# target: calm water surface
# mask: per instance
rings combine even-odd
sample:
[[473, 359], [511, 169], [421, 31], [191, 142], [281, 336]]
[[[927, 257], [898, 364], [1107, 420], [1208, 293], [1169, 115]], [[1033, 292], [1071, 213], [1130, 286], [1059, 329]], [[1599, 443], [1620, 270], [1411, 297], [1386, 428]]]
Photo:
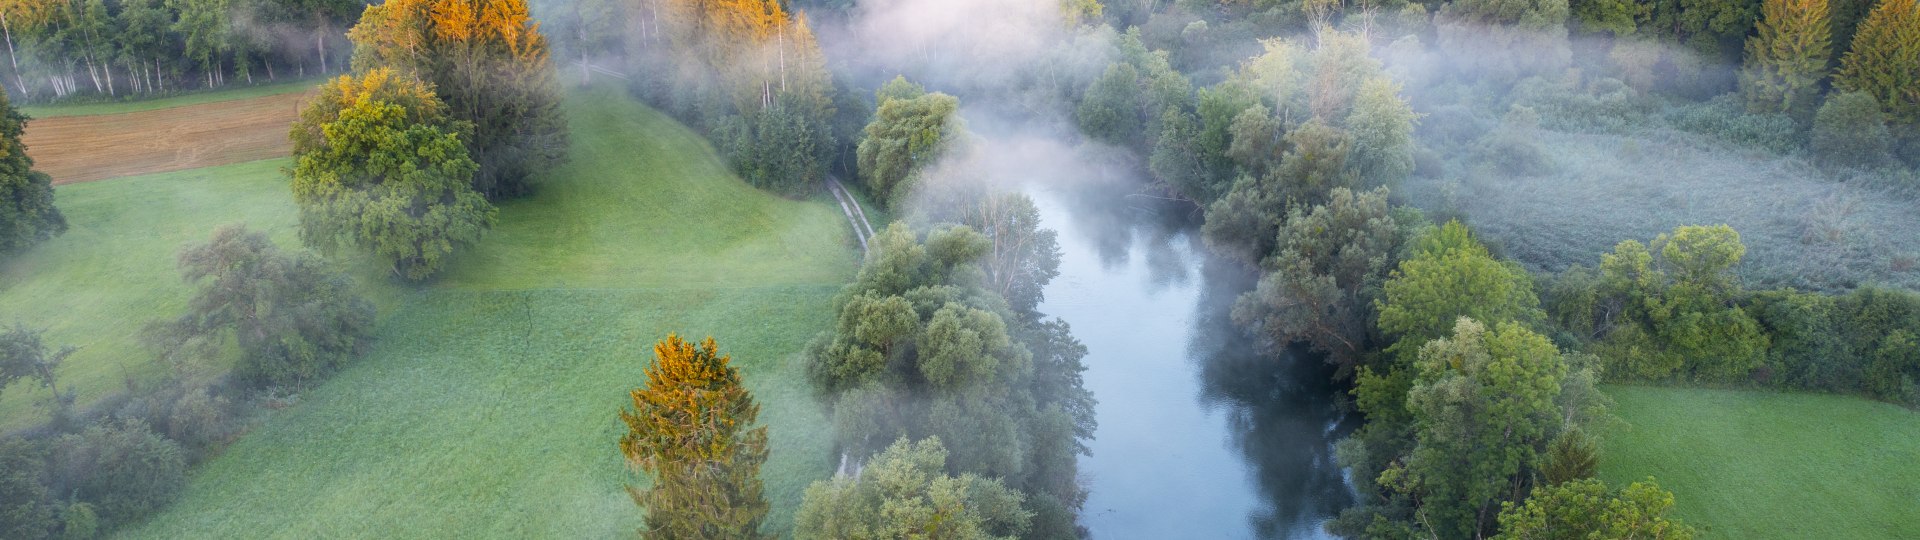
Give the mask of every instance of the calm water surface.
[[1336, 408], [1323, 361], [1304, 354], [1262, 354], [1228, 319], [1233, 299], [1254, 282], [1249, 270], [1211, 258], [1200, 241], [1190, 211], [1166, 207], [1146, 198], [1124, 196], [1137, 188], [1118, 183], [1028, 188], [1043, 215], [1043, 226], [1057, 230], [1063, 253], [1060, 276], [1048, 286], [1042, 312], [1065, 319], [1089, 350], [1085, 384], [1097, 397], [1098, 432], [1080, 466], [1091, 491], [1081, 519], [1095, 538], [1323, 538], [1322, 524], [1352, 502], [1352, 493], [1332, 459], [1332, 443], [1352, 427]]

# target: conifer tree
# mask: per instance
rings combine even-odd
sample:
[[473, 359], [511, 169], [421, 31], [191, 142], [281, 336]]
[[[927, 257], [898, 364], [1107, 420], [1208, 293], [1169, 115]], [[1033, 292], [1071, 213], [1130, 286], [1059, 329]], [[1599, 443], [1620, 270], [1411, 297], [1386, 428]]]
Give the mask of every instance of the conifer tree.
[[728, 356], [719, 355], [711, 336], [697, 346], [672, 334], [654, 346], [655, 362], [646, 370], [647, 385], [631, 392], [633, 408], [621, 411], [620, 418], [629, 428], [618, 444], [629, 463], [654, 477], [647, 490], [628, 488], [636, 503], [647, 510], [646, 526], [642, 533], [655, 538], [756, 539], [768, 508], [758, 471], [768, 456], [766, 427], [753, 427], [760, 409], [743, 385]]
[[1842, 90], [1866, 92], [1878, 100], [1892, 121], [1899, 123], [1920, 123], [1920, 0], [1883, 0], [1860, 26], [1835, 78], [1835, 85]]
[[1749, 110], [1763, 113], [1788, 112], [1802, 115], [1810, 111], [1819, 91], [1817, 86], [1825, 71], [1827, 58], [1831, 55], [1829, 6], [1827, 0], [1766, 0], [1762, 7], [1763, 17], [1757, 29], [1757, 35], [1747, 41], [1747, 64], [1741, 80], [1742, 89], [1747, 99]]

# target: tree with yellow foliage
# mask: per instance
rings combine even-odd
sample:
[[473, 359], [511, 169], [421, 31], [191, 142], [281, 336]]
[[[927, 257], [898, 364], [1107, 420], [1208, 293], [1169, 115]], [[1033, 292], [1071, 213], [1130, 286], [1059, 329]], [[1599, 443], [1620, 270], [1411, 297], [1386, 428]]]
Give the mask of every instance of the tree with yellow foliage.
[[1829, 7], [1828, 0], [1766, 0], [1762, 6], [1763, 18], [1757, 28], [1757, 34], [1747, 41], [1747, 65], [1740, 82], [1750, 110], [1765, 113], [1781, 112], [1810, 113], [1818, 95], [1818, 84], [1825, 74], [1827, 60], [1831, 54]]
[[1835, 86], [1843, 90], [1866, 92], [1878, 100], [1890, 119], [1900, 123], [1920, 123], [1920, 0], [1883, 0], [1860, 26], [1835, 78]]
[[383, 4], [368, 7], [360, 22], [348, 34], [356, 46], [353, 64], [357, 72], [386, 67], [430, 83], [455, 119], [474, 124], [466, 145], [481, 168], [472, 181], [475, 189], [493, 199], [529, 193], [533, 176], [562, 162], [567, 147], [565, 122], [558, 108], [559, 98], [547, 42], [523, 0], [390, 0]]
[[719, 355], [711, 336], [696, 346], [672, 334], [654, 346], [655, 362], [646, 370], [647, 385], [631, 392], [633, 407], [620, 413], [620, 418], [629, 428], [618, 444], [628, 463], [654, 477], [648, 489], [628, 488], [635, 502], [648, 510], [644, 535], [659, 538], [763, 539], [758, 529], [768, 510], [758, 472], [768, 455], [765, 426], [753, 427], [760, 409], [743, 385], [728, 356]]

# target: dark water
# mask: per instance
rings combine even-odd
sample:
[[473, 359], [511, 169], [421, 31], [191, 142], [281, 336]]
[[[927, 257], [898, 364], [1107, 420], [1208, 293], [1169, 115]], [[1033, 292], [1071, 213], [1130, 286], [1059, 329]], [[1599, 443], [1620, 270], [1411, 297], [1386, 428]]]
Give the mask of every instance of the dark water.
[[1303, 353], [1264, 354], [1228, 320], [1233, 298], [1253, 285], [1249, 270], [1211, 258], [1200, 241], [1191, 210], [1124, 195], [1137, 189], [1126, 182], [1028, 187], [1043, 215], [1043, 225], [1058, 231], [1063, 254], [1060, 276], [1048, 286], [1042, 312], [1065, 319], [1089, 350], [1085, 383], [1098, 398], [1098, 430], [1080, 467], [1091, 491], [1081, 519], [1095, 538], [1309, 538], [1325, 536], [1321, 524], [1352, 503], [1351, 491], [1332, 459], [1332, 443], [1352, 428], [1333, 404], [1335, 392], [1323, 361]]

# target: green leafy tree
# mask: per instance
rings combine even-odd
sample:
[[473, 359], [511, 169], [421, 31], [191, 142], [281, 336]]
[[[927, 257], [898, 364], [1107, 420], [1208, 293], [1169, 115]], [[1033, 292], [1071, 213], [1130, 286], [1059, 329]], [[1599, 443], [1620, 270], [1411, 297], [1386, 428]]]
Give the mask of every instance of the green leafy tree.
[[108, 527], [131, 523], [177, 499], [185, 484], [186, 468], [185, 454], [178, 444], [156, 433], [138, 420], [97, 423], [78, 433], [71, 433], [54, 439], [50, 453], [51, 491], [66, 494], [92, 505], [99, 518]]
[[891, 84], [877, 95], [879, 105], [857, 148], [859, 173], [870, 190], [888, 206], [896, 208], [905, 203], [915, 184], [915, 180], [921, 169], [938, 160], [965, 136], [963, 123], [957, 114], [959, 101], [954, 97], [939, 93], [926, 93], [911, 96], [894, 95], [904, 88]]
[[1401, 97], [1399, 85], [1386, 77], [1374, 77], [1366, 80], [1355, 94], [1353, 108], [1346, 120], [1348, 131], [1354, 136], [1354, 147], [1348, 158], [1348, 167], [1355, 172], [1365, 186], [1394, 186], [1411, 174], [1414, 167], [1413, 148], [1413, 130], [1418, 117], [1406, 100]]
[[230, 0], [167, 0], [167, 7], [178, 14], [171, 30], [185, 37], [184, 50], [186, 57], [198, 65], [206, 76], [209, 89], [217, 84], [217, 79], [225, 55], [231, 48], [228, 31], [231, 22], [228, 17]]
[[1732, 271], [1746, 251], [1737, 232], [1727, 226], [1685, 226], [1656, 238], [1650, 248], [1630, 239], [1618, 245], [1613, 253], [1603, 255], [1601, 265], [1603, 294], [1622, 307], [1622, 320], [1605, 339], [1600, 348], [1620, 369], [1610, 371], [1631, 378], [1660, 379], [1682, 373], [1698, 379], [1727, 380], [1744, 375], [1760, 364], [1768, 343], [1757, 322], [1735, 303], [1741, 289]]
[[1892, 121], [1905, 124], [1920, 124], [1920, 3], [1915, 0], [1883, 0], [1860, 25], [1834, 79], [1836, 88], [1847, 91], [1865, 92], [1876, 99]]
[[1140, 137], [1142, 125], [1141, 114], [1140, 75], [1133, 65], [1121, 61], [1110, 65], [1103, 75], [1088, 88], [1077, 109], [1075, 117], [1081, 130], [1093, 139], [1118, 145], [1129, 145]]
[[299, 386], [313, 383], [365, 353], [370, 344], [375, 313], [372, 304], [354, 293], [351, 282], [311, 254], [283, 254], [265, 235], [236, 226], [219, 228], [207, 243], [188, 246], [177, 257], [184, 281], [198, 287], [189, 301], [187, 313], [174, 320], [155, 324], [146, 332], [170, 363], [179, 365], [216, 356], [230, 338], [241, 348], [241, 360], [234, 370], [236, 377], [260, 386]]
[[0, 536], [25, 540], [47, 539], [58, 522], [54, 515], [54, 504], [43, 478], [46, 467], [44, 452], [36, 443], [17, 437], [0, 437]]
[[0, 391], [23, 379], [30, 379], [49, 391], [50, 396], [47, 403], [57, 425], [63, 422], [74, 397], [71, 388], [64, 395], [58, 386], [57, 372], [63, 360], [77, 350], [70, 346], [50, 350], [43, 342], [41, 331], [17, 323], [0, 334]]
[[1033, 516], [1022, 509], [1023, 495], [998, 481], [969, 474], [947, 476], [947, 452], [938, 438], [929, 438], [913, 444], [902, 438], [871, 459], [856, 479], [840, 475], [830, 481], [817, 481], [808, 487], [795, 519], [794, 537], [800, 540], [918, 538], [933, 540], [981, 540], [1017, 538], [1026, 531]]
[[13, 107], [5, 92], [0, 92], [0, 262], [65, 231], [68, 223], [53, 203], [54, 191], [49, 175], [33, 170], [33, 161], [21, 139], [30, 118]]
[[1510, 321], [1490, 330], [1469, 318], [1459, 318], [1452, 337], [1432, 341], [1420, 348], [1414, 383], [1407, 395], [1407, 408], [1412, 414], [1416, 443], [1403, 465], [1384, 471], [1380, 483], [1415, 495], [1421, 504], [1420, 519], [1434, 534], [1447, 537], [1478, 537], [1491, 525], [1501, 499], [1517, 492], [1539, 455], [1561, 425], [1557, 402], [1567, 367], [1552, 341]]
[[1386, 188], [1357, 194], [1345, 188], [1335, 188], [1328, 203], [1307, 209], [1295, 206], [1279, 232], [1279, 248], [1261, 265], [1265, 273], [1255, 290], [1243, 294], [1236, 302], [1231, 316], [1241, 325], [1254, 328], [1279, 345], [1302, 341], [1323, 352], [1346, 373], [1355, 367], [1363, 355], [1374, 348], [1374, 306], [1403, 238], [1400, 225], [1388, 208]]
[[619, 414], [628, 429], [618, 445], [629, 463], [653, 476], [653, 483], [645, 490], [628, 488], [635, 502], [647, 510], [645, 536], [661, 538], [759, 539], [759, 527], [769, 509], [758, 472], [768, 457], [766, 427], [755, 427], [759, 406], [742, 384], [737, 370], [730, 365], [730, 357], [719, 355], [712, 337], [697, 346], [672, 334], [654, 346], [655, 360], [647, 369], [647, 386], [631, 391], [632, 407]]
[[[318, 142], [308, 146], [299, 141], [300, 133], [308, 131], [296, 126], [296, 162], [292, 172], [295, 201], [299, 203], [302, 239], [327, 253], [348, 245], [368, 251], [389, 264], [395, 275], [412, 280], [426, 279], [444, 267], [449, 256], [459, 248], [476, 242], [495, 219], [496, 209], [472, 187], [471, 179], [479, 167], [467, 154], [458, 125], [435, 121], [435, 101], [419, 98], [419, 82], [384, 82], [398, 75], [376, 69], [358, 80], [344, 76], [329, 84], [309, 110], [326, 110], [338, 103], [341, 108], [334, 114], [303, 114], [303, 122], [320, 122]], [[383, 96], [402, 95], [388, 102]]]
[[1523, 504], [1505, 503], [1499, 517], [1502, 532], [1493, 538], [1504, 540], [1521, 540], [1575, 538], [1628, 538], [1658, 540], [1687, 540], [1696, 536], [1694, 529], [1666, 517], [1673, 504], [1673, 496], [1651, 480], [1636, 482], [1619, 491], [1610, 490], [1604, 482], [1592, 478], [1536, 487]]
[[1383, 286], [1383, 299], [1377, 303], [1379, 329], [1398, 340], [1392, 348], [1409, 357], [1421, 343], [1444, 336], [1458, 318], [1467, 317], [1475, 320], [1532, 322], [1543, 316], [1529, 275], [1515, 263], [1494, 258], [1465, 225], [1453, 221], [1430, 231], [1414, 241], [1413, 254], [1400, 264]]

